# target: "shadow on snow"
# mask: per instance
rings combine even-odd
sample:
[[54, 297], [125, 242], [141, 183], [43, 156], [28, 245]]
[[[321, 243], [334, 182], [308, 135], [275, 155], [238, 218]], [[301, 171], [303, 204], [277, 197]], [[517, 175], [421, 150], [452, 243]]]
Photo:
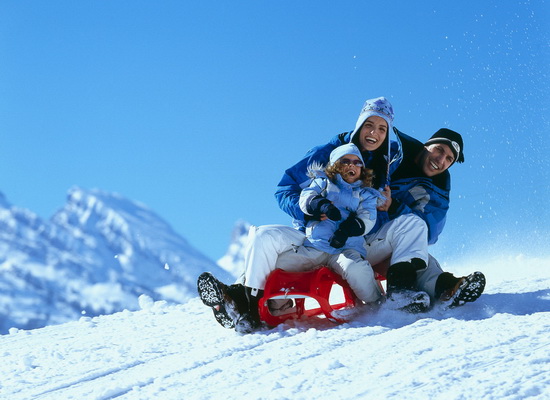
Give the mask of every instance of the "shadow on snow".
[[342, 325], [336, 325], [323, 318], [306, 318], [299, 320], [290, 320], [272, 329], [263, 330], [257, 333], [269, 334], [275, 331], [287, 331], [290, 335], [289, 329], [296, 329], [301, 332], [310, 329], [324, 330], [329, 329], [343, 329], [367, 327], [382, 327], [392, 329], [398, 329], [425, 319], [439, 320], [454, 319], [466, 321], [472, 321], [489, 319], [498, 314], [527, 315], [542, 312], [550, 312], [550, 289], [524, 293], [507, 293], [483, 294], [477, 301], [452, 309], [444, 310], [437, 303], [429, 312], [416, 314], [409, 314], [401, 311], [387, 310], [382, 307], [376, 310], [365, 310], [361, 312], [350, 322]]

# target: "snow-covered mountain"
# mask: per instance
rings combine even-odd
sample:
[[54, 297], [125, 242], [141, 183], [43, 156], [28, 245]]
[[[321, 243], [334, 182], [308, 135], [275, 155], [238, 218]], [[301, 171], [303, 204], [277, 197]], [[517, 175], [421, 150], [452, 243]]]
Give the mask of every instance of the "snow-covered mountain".
[[550, 259], [523, 255], [504, 256], [508, 250], [502, 249], [502, 256], [473, 255], [472, 260], [455, 260], [446, 269], [461, 275], [477, 270], [483, 271], [487, 277], [486, 291], [477, 301], [452, 310], [435, 309], [417, 315], [383, 309], [366, 311], [348, 323], [340, 325], [317, 319], [287, 322], [277, 327], [242, 336], [217, 324], [210, 310], [196, 297], [181, 305], [171, 305], [142, 296], [139, 311], [126, 311], [28, 331], [12, 329], [9, 335], [0, 336], [0, 398], [13, 400], [40, 399], [134, 400], [143, 399], [167, 400], [242, 399], [344, 400], [349, 399], [442, 399], [509, 400], [550, 398]]
[[229, 272], [234, 276], [237, 277], [244, 273], [244, 251], [248, 238], [249, 231], [252, 226], [251, 224], [243, 220], [236, 221], [236, 223], [232, 232], [230, 244], [226, 253], [223, 257], [219, 259], [217, 263], [225, 270]]
[[164, 221], [144, 205], [131, 201], [119, 195], [100, 191], [74, 188], [69, 191], [66, 205], [48, 221], [44, 221], [30, 211], [13, 206], [0, 193], [0, 334], [12, 327], [30, 329], [76, 319], [83, 315], [93, 316], [117, 311], [139, 309], [138, 298], [143, 293], [155, 300], [182, 302], [196, 296], [196, 277], [205, 270], [214, 271], [227, 279], [232, 279], [228, 273], [194, 248]]

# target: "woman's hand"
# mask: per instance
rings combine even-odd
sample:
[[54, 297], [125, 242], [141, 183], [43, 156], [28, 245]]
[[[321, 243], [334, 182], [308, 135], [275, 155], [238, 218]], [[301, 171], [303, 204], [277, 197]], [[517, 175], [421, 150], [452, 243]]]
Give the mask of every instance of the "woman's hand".
[[377, 211], [388, 211], [391, 205], [392, 201], [391, 195], [391, 191], [390, 187], [386, 185], [381, 193], [386, 199], [386, 201], [381, 205], [377, 207]]

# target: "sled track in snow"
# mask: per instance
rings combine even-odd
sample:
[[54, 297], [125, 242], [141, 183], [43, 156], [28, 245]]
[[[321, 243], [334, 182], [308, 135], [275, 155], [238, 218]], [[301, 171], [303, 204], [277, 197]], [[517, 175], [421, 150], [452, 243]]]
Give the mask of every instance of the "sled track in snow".
[[[218, 356], [190, 366], [185, 366], [185, 352], [167, 354], [144, 360], [140, 360], [124, 363], [119, 366], [102, 370], [87, 371], [80, 379], [72, 379], [65, 383], [59, 383], [47, 389], [32, 393], [23, 390], [12, 393], [12, 396], [22, 396], [21, 399], [61, 399], [78, 398], [84, 394], [90, 398], [99, 400], [116, 399], [134, 390], [148, 386], [159, 380], [163, 380], [181, 374], [207, 367], [229, 356], [227, 351], [222, 351]], [[266, 346], [277, 339], [273, 339], [261, 342], [253, 346], [244, 346], [234, 349], [230, 352], [236, 356], [242, 352], [252, 351], [257, 347]], [[213, 371], [205, 371], [201, 376], [208, 376], [218, 373], [219, 369], [215, 367]], [[235, 333], [227, 331], [230, 335]]]
[[[278, 346], [277, 341], [296, 341], [296, 346], [300, 345], [301, 340], [294, 335], [287, 332], [281, 332], [281, 335], [268, 335], [258, 334], [258, 342], [245, 344], [229, 349], [225, 349], [215, 356], [204, 360], [199, 363], [195, 362], [189, 365], [185, 357], [185, 352], [165, 354], [147, 359], [136, 360], [120, 364], [119, 366], [101, 370], [97, 369], [83, 373], [79, 379], [69, 378], [65, 383], [57, 381], [43, 385], [42, 390], [38, 391], [36, 389], [31, 392], [24, 390], [12, 394], [13, 398], [30, 399], [57, 399], [84, 398], [98, 400], [103, 400], [124, 398], [127, 394], [162, 382], [166, 383], [179, 381], [178, 375], [187, 375], [192, 372], [201, 378], [211, 377], [224, 371], [217, 365], [219, 361], [227, 362], [227, 358], [234, 358], [237, 363], [242, 354], [258, 351], [263, 351], [273, 346]], [[352, 335], [341, 342], [354, 342], [360, 338]], [[292, 361], [300, 363], [302, 357], [298, 356]], [[377, 335], [385, 330], [372, 333]], [[315, 357], [309, 353], [308, 358]], [[228, 331], [231, 336], [234, 332]]]

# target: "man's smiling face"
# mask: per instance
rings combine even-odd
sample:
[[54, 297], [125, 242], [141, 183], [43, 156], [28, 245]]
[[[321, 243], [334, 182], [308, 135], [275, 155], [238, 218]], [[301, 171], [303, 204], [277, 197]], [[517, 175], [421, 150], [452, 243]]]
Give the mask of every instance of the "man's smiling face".
[[431, 177], [442, 173], [450, 167], [454, 163], [455, 159], [454, 154], [448, 145], [440, 143], [436, 143], [428, 146], [425, 146], [418, 159], [418, 165], [426, 176]]

